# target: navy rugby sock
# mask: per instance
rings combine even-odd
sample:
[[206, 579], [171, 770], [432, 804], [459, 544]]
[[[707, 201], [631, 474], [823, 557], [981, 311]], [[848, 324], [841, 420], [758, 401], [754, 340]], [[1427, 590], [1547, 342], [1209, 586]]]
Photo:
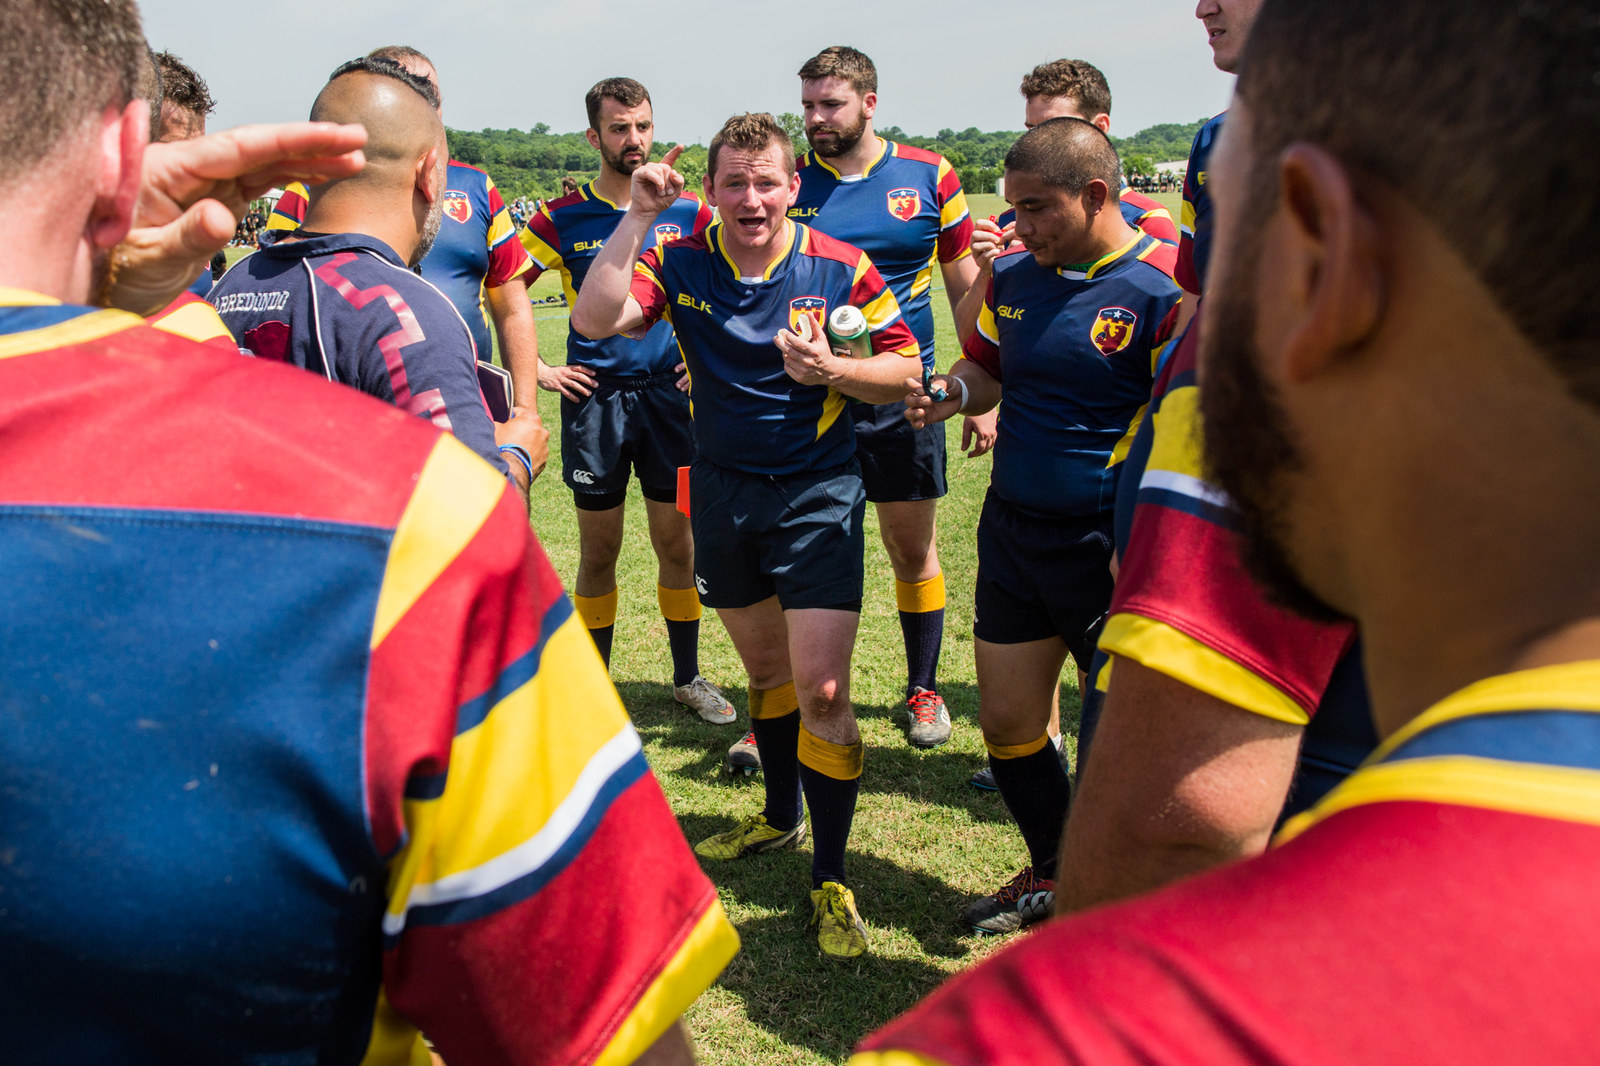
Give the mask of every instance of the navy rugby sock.
[[1019, 828], [1030, 855], [1030, 862], [1038, 876], [1050, 879], [1055, 877], [1057, 851], [1070, 803], [1070, 783], [1054, 743], [1045, 734], [1035, 743], [1011, 747], [989, 744], [989, 762], [997, 788]]
[[811, 819], [813, 857], [812, 872], [813, 889], [828, 881], [845, 884], [845, 853], [858, 796], [863, 748], [860, 740], [851, 745], [839, 745], [817, 738], [802, 726], [798, 745], [799, 773]]

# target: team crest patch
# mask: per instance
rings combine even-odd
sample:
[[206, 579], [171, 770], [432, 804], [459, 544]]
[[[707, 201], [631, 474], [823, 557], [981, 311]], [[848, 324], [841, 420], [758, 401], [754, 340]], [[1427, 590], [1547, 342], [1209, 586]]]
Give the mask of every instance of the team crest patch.
[[1100, 310], [1091, 329], [1091, 340], [1103, 356], [1109, 357], [1126, 348], [1131, 341], [1137, 320], [1136, 313], [1121, 307], [1108, 307]]
[[911, 188], [902, 188], [889, 191], [887, 197], [889, 213], [903, 221], [908, 221], [915, 217], [920, 211], [920, 194], [918, 190]]
[[472, 218], [473, 212], [472, 206], [466, 194], [458, 190], [447, 190], [444, 199], [444, 213], [456, 222], [465, 224]]
[[802, 315], [810, 314], [815, 316], [825, 323], [827, 318], [827, 303], [823, 298], [814, 296], [805, 296], [791, 300], [789, 310], [789, 326], [792, 331], [799, 333], [799, 321]]
[[680, 237], [682, 233], [681, 227], [675, 224], [661, 224], [654, 228], [657, 245], [663, 245]]

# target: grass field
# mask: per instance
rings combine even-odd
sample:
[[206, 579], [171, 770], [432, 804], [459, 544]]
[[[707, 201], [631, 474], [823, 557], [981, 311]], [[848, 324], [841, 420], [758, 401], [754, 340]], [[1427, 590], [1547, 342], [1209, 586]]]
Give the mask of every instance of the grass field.
[[[1025, 861], [1025, 851], [998, 795], [972, 790], [967, 778], [987, 762], [979, 732], [971, 631], [975, 525], [989, 475], [990, 458], [970, 460], [959, 452], [960, 421], [948, 423], [950, 494], [939, 507], [939, 547], [949, 593], [940, 686], [956, 725], [951, 743], [930, 751], [913, 750], [904, 740], [904, 658], [890, 573], [870, 507], [867, 519], [867, 585], [852, 673], [852, 695], [866, 746], [865, 770], [848, 858], [849, 880], [870, 933], [871, 954], [847, 965], [823, 960], [807, 930], [810, 848], [707, 867], [743, 940], [743, 950], [714, 987], [689, 1010], [686, 1020], [702, 1061], [722, 1066], [839, 1062], [859, 1038], [908, 1007], [947, 977], [1002, 946], [958, 928], [956, 915], [971, 898], [1003, 884]], [[733, 780], [722, 774], [723, 752], [745, 729], [745, 678], [729, 639], [710, 611], [702, 624], [701, 672], [722, 686], [742, 714], [739, 726], [707, 725], [671, 701], [671, 660], [654, 593], [655, 570], [637, 489], [627, 510], [627, 531], [618, 571], [621, 594], [611, 673], [688, 840], [716, 833], [762, 805], [760, 778]], [[570, 495], [560, 480], [558, 397], [541, 391], [537, 405], [552, 434], [551, 465], [532, 492], [531, 520], [556, 568], [570, 583], [579, 548]], [[560, 293], [555, 275], [545, 275], [532, 288], [541, 353], [553, 364], [565, 360], [566, 308], [540, 301]], [[947, 368], [957, 351], [947, 300], [935, 289], [938, 365]], [[1076, 688], [1069, 665], [1061, 702], [1069, 750], [1075, 752]], [[972, 214], [985, 218], [1005, 208], [998, 196], [970, 196]], [[1160, 198], [1177, 217], [1177, 195]]]
[[[823, 960], [807, 933], [810, 848], [707, 866], [745, 947], [718, 983], [688, 1012], [687, 1021], [702, 1060], [720, 1066], [839, 1062], [857, 1039], [906, 1008], [948, 976], [995, 950], [1002, 942], [966, 934], [954, 919], [970, 898], [1003, 884], [1026, 862], [1023, 845], [997, 795], [972, 790], [966, 779], [987, 762], [979, 732], [971, 634], [976, 522], [989, 475], [990, 458], [971, 460], [959, 453], [959, 421], [948, 423], [950, 494], [939, 507], [939, 549], [949, 592], [940, 686], [956, 725], [951, 743], [930, 751], [913, 750], [904, 740], [904, 658], [890, 572], [870, 507], [867, 520], [867, 587], [852, 671], [852, 694], [867, 750], [861, 794], [848, 854], [849, 879], [870, 932], [871, 954], [846, 965]], [[619, 571], [620, 604], [611, 673], [689, 841], [723, 829], [761, 805], [760, 778], [736, 781], [722, 775], [722, 753], [744, 730], [745, 678], [730, 642], [710, 611], [702, 626], [702, 671], [723, 687], [742, 714], [740, 726], [714, 727], [683, 711], [670, 698], [671, 669], [664, 626], [654, 603], [654, 563], [635, 489]], [[578, 545], [571, 503], [553, 453], [550, 468], [534, 488], [531, 519], [560, 574], [575, 573]], [[564, 359], [566, 309], [535, 305], [541, 350], [552, 363]], [[938, 364], [947, 367], [958, 351], [943, 290], [934, 294]], [[1075, 733], [1076, 688], [1069, 665], [1062, 700], [1068, 733]], [[982, 218], [1005, 209], [998, 196], [972, 196], [971, 211]], [[559, 419], [555, 394], [540, 393], [540, 414], [553, 429]], [[535, 300], [559, 291], [548, 274], [533, 287]]]

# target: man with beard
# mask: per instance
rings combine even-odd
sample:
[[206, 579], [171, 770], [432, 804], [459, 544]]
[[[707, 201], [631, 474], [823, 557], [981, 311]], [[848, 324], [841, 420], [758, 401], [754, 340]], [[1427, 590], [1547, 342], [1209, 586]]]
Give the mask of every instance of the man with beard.
[[991, 485], [979, 520], [974, 629], [981, 723], [993, 778], [1027, 845], [1030, 862], [1009, 884], [967, 907], [961, 923], [982, 932], [1011, 932], [1050, 913], [1057, 851], [1070, 797], [1067, 775], [1047, 732], [1060, 672], [1069, 654], [1086, 677], [1095, 634], [1111, 597], [1111, 507], [1124, 454], [1150, 395], [1158, 327], [1180, 295], [1170, 276], [1173, 248], [1130, 226], [1116, 206], [1122, 166], [1105, 133], [1079, 118], [1046, 121], [1021, 137], [1005, 156], [1006, 192], [1016, 211], [1015, 232], [1021, 246], [997, 256], [976, 330], [943, 384], [953, 397], [936, 403], [920, 386], [904, 400], [905, 416], [920, 429], [966, 411], [985, 414], [1003, 398]]
[[[1206, 461], [1235, 506], [1254, 572], [1285, 602], [1315, 618], [1350, 617], [1360, 624], [1380, 748], [1360, 770], [1282, 833], [1272, 852], [1126, 903], [1055, 921], [1017, 948], [988, 959], [868, 1042], [859, 1066], [891, 1060], [898, 1063], [1358, 1063], [1421, 1066], [1596, 1062], [1591, 974], [1600, 946], [1593, 877], [1600, 855], [1600, 579], [1600, 333], [1592, 308], [1600, 190], [1569, 181], [1600, 166], [1600, 21], [1586, 1], [1458, 3], [1447, 20], [1429, 0], [1266, 0], [1244, 51], [1235, 103], [1213, 159], [1215, 238], [1201, 362]], [[1565, 224], [1531, 242], [1525, 219], [1499, 209], [1507, 188], [1534, 200], [1561, 194]], [[1428, 128], [1423, 146], [1394, 132]]]
[[[858, 627], [864, 576], [862, 519], [866, 508], [847, 397], [880, 404], [903, 395], [905, 377], [917, 367], [917, 345], [888, 286], [863, 252], [786, 218], [799, 188], [791, 140], [769, 113], [732, 116], [711, 140], [703, 187], [720, 218], [699, 236], [653, 245], [656, 218], [678, 202], [685, 179], [670, 167], [682, 148], [634, 172], [628, 211], [593, 265], [572, 314], [574, 328], [590, 338], [637, 332], [670, 315], [694, 385], [697, 451], [691, 477], [697, 584], [724, 624], [750, 678], [749, 708], [764, 763], [765, 807], [695, 847], [701, 857], [722, 860], [798, 845], [806, 836], [805, 806], [809, 806], [813, 841], [810, 898], [819, 947], [829, 958], [855, 958], [867, 951], [866, 931], [845, 881], [845, 856], [865, 754], [850, 698], [850, 662]], [[853, 359], [831, 353], [822, 325], [830, 311], [847, 303], [862, 310], [873, 354]]]
[[368, 129], [367, 165], [358, 175], [313, 189], [305, 227], [275, 237], [223, 278], [208, 296], [243, 349], [259, 357], [291, 363], [368, 393], [446, 429], [525, 490], [547, 458], [547, 437], [533, 409], [519, 408], [512, 420], [499, 426], [491, 421], [478, 384], [473, 343], [463, 319], [439, 291], [409, 269], [426, 255], [442, 220], [446, 162], [443, 130], [432, 85], [391, 59], [362, 58], [336, 69], [312, 108], [311, 119], [357, 123]]
[[[420, 264], [419, 272], [450, 299], [470, 329], [479, 360], [490, 361], [494, 350], [485, 311], [494, 324], [502, 363], [512, 375], [516, 393], [531, 401], [537, 376], [537, 339], [527, 289], [528, 258], [519, 245], [510, 215], [492, 178], [484, 170], [450, 158], [447, 169], [443, 216], [438, 237]], [[406, 45], [390, 45], [372, 50], [367, 57], [393, 60], [429, 83], [443, 104], [438, 70], [424, 53]], [[308, 193], [303, 185], [291, 184], [277, 202], [268, 223], [268, 230], [294, 230], [304, 222]]]
[[[978, 272], [969, 250], [972, 223], [958, 176], [942, 155], [879, 138], [872, 126], [877, 100], [877, 74], [871, 59], [854, 48], [835, 45], [810, 58], [800, 69], [802, 109], [812, 150], [799, 162], [800, 192], [789, 216], [867, 252], [893, 291], [918, 342], [925, 369], [935, 368], [934, 333], [930, 294], [936, 260], [952, 310], [957, 306]], [[952, 724], [936, 683], [944, 624], [945, 586], [935, 541], [936, 502], [947, 493], [944, 429], [917, 429], [909, 425], [898, 402], [884, 405], [851, 404], [866, 494], [877, 510], [882, 540], [895, 575], [896, 597], [907, 662], [905, 701], [909, 743], [922, 748], [948, 741]]]
[[[561, 396], [563, 478], [573, 493], [578, 522], [580, 556], [573, 594], [579, 613], [608, 664], [618, 606], [616, 565], [622, 542], [630, 471], [639, 479], [652, 547], [658, 560], [657, 600], [666, 626], [673, 663], [673, 698], [709, 723], [734, 723], [734, 710], [717, 687], [699, 675], [698, 653], [701, 606], [694, 580], [694, 546], [688, 516], [677, 509], [677, 470], [690, 464], [695, 451], [687, 384], [671, 324], [662, 320], [638, 341], [616, 336], [594, 341], [569, 327], [565, 366], [538, 365], [538, 385]], [[569, 307], [575, 304], [591, 265], [631, 205], [631, 175], [650, 158], [654, 133], [652, 102], [644, 85], [630, 78], [607, 78], [586, 93], [587, 137], [603, 160], [597, 179], [543, 206], [521, 233], [521, 241], [534, 260], [529, 279], [558, 267]], [[686, 193], [654, 219], [651, 246], [699, 233], [711, 219], [710, 208]]]
[[[1226, 495], [1209, 481], [1195, 446], [1201, 424], [1195, 368], [1201, 329], [1195, 324], [1173, 344], [1151, 398], [1151, 415], [1133, 442], [1119, 490], [1116, 537], [1120, 569], [1091, 684], [1086, 688], [1079, 746], [1079, 787], [1066, 832], [1055, 895], [1058, 913], [1128, 896], [1227, 861], [1261, 852], [1278, 823], [1312, 804], [1359, 764], [1375, 744], [1353, 627], [1298, 619], [1264, 597], [1245, 574], [1234, 520]], [[1233, 69], [1259, 5], [1255, 0], [1205, 0], [1195, 9], [1206, 28], [1218, 66]], [[1210, 246], [1210, 193], [1215, 181], [1200, 182], [1201, 224], [1188, 242], [1194, 262], [1203, 270]]]

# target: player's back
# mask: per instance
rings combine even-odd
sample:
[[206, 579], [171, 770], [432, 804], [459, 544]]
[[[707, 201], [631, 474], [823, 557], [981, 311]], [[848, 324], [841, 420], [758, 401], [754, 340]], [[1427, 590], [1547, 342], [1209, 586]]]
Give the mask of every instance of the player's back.
[[385, 243], [364, 234], [346, 233], [291, 240], [268, 234], [260, 251], [238, 263], [207, 296], [242, 349], [262, 359], [289, 363], [372, 395], [453, 432], [491, 465], [504, 470], [477, 378], [476, 351], [467, 326], [451, 303], [431, 284], [408, 269]]
[[[23, 1061], [197, 1061], [279, 1056], [285, 1061], [359, 1061], [372, 1026], [387, 872], [371, 796], [368, 682], [393, 538], [423, 473], [441, 446], [497, 480], [453, 441], [393, 409], [288, 368], [210, 352], [114, 312], [50, 306], [26, 314], [0, 309], [0, 329], [17, 356], [0, 362], [0, 427], [13, 460], [0, 469], [0, 543], [11, 577], [0, 620], [8, 639], [0, 680], [7, 863], [0, 864], [0, 967], [18, 979], [0, 1005], [8, 1055]], [[451, 731], [453, 723], [421, 706], [407, 729]], [[82, 456], [114, 457], [115, 477]]]
[[484, 290], [515, 276], [526, 261], [518, 243], [512, 219], [495, 184], [484, 170], [452, 160], [449, 164], [442, 216], [434, 244], [420, 264], [420, 273], [448, 298], [467, 324], [480, 357], [488, 359], [493, 345], [483, 307]]

